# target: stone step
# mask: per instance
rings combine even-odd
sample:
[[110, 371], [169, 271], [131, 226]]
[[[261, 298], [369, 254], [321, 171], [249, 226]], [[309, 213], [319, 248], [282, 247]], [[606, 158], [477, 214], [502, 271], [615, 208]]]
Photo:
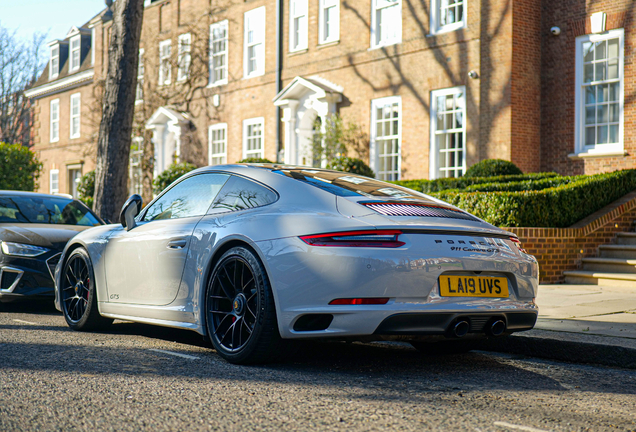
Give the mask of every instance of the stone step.
[[582, 261], [582, 270], [605, 273], [625, 273], [636, 274], [636, 259], [608, 258], [584, 258]]
[[632, 259], [636, 259], [636, 245], [625, 245], [608, 244], [599, 246], [599, 257], [604, 258], [615, 258]]
[[632, 288], [636, 289], [636, 274], [622, 273], [606, 273], [581, 270], [577, 270], [573, 271], [565, 271], [564, 274], [566, 283], [571, 284], [607, 285]]
[[623, 232], [621, 233], [617, 233], [615, 244], [624, 245], [636, 245], [636, 232]]

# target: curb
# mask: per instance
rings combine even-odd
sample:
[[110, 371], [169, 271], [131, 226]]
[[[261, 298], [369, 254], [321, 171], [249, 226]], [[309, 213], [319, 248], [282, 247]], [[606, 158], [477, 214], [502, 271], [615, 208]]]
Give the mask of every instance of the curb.
[[636, 369], [636, 348], [609, 344], [594, 343], [583, 341], [563, 340], [563, 337], [567, 337], [566, 333], [559, 332], [558, 338], [527, 335], [516, 335], [501, 339], [489, 339], [482, 342], [479, 349], [486, 351], [491, 351], [518, 354], [535, 357], [577, 363], [588, 363], [621, 368]]

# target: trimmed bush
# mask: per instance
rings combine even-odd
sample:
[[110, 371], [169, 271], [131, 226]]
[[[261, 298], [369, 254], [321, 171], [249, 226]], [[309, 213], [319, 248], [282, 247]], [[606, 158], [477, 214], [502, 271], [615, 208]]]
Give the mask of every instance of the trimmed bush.
[[572, 179], [558, 186], [544, 189], [513, 192], [467, 192], [449, 191], [434, 193], [432, 195], [473, 214], [496, 226], [509, 227], [568, 227], [630, 192], [636, 190], [636, 170], [625, 170], [616, 172], [587, 176], [563, 177], [563, 179]]
[[519, 175], [524, 173], [515, 165], [512, 162], [500, 159], [485, 159], [471, 166], [464, 175], [466, 177], [489, 177], [507, 175]]
[[526, 181], [534, 181], [558, 176], [558, 174], [553, 172], [545, 173], [530, 173], [518, 175], [512, 175], [492, 177], [471, 177], [445, 178], [433, 180], [406, 180], [392, 182], [398, 185], [413, 189], [424, 193], [428, 193], [444, 191], [451, 189], [464, 189], [472, 185], [476, 185], [488, 183], [502, 183]]
[[334, 159], [327, 164], [326, 168], [329, 169], [351, 173], [373, 178], [376, 177], [374, 173], [371, 169], [365, 162], [360, 159], [347, 157], [339, 157]]
[[42, 165], [38, 160], [35, 154], [27, 147], [17, 144], [11, 144], [0, 142], [0, 189], [9, 190], [34, 191], [37, 186], [37, 180], [39, 177], [42, 169]]
[[475, 191], [482, 192], [505, 192], [526, 191], [541, 190], [553, 187], [558, 187], [588, 176], [569, 177], [556, 176], [537, 180], [529, 180], [509, 182], [504, 182], [482, 183], [469, 186], [462, 190], [462, 192], [471, 192]]
[[94, 194], [95, 190], [95, 170], [94, 170], [87, 173], [81, 177], [78, 186], [79, 199], [86, 204], [89, 208], [93, 207]]
[[246, 158], [236, 162], [239, 163], [275, 163], [265, 158]]
[[172, 164], [156, 178], [153, 182], [153, 190], [155, 194], [158, 194], [167, 187], [183, 175], [197, 168], [195, 165], [185, 162], [177, 164]]

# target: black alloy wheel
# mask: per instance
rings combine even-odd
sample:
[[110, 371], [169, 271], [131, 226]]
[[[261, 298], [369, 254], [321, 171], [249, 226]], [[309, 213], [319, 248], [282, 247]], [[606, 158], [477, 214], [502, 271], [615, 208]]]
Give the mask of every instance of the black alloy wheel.
[[92, 330], [101, 328], [110, 324], [114, 320], [104, 318], [100, 316], [98, 311], [93, 268], [87, 252], [82, 248], [78, 248], [72, 252], [64, 265], [61, 282], [61, 297], [63, 313], [68, 325], [75, 330]]
[[217, 352], [229, 362], [238, 364], [261, 363], [273, 360], [275, 354], [280, 353], [281, 340], [278, 330], [273, 295], [263, 265], [253, 252], [244, 247], [235, 247], [226, 252], [216, 264], [206, 290], [206, 321], [208, 334]]

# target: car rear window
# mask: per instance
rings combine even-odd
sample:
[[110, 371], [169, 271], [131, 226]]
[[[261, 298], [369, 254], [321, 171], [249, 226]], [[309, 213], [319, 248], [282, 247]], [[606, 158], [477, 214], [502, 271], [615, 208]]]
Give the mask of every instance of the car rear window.
[[272, 171], [279, 174], [295, 179], [319, 188], [338, 196], [362, 196], [371, 198], [390, 199], [415, 199], [430, 198], [425, 195], [412, 190], [378, 180], [349, 173], [345, 173], [333, 171], [302, 169], [282, 169]]
[[77, 201], [61, 197], [15, 196], [6, 196], [0, 196], [0, 223], [22, 223], [55, 224], [89, 226], [102, 225], [98, 218], [94, 215], [84, 206]]

